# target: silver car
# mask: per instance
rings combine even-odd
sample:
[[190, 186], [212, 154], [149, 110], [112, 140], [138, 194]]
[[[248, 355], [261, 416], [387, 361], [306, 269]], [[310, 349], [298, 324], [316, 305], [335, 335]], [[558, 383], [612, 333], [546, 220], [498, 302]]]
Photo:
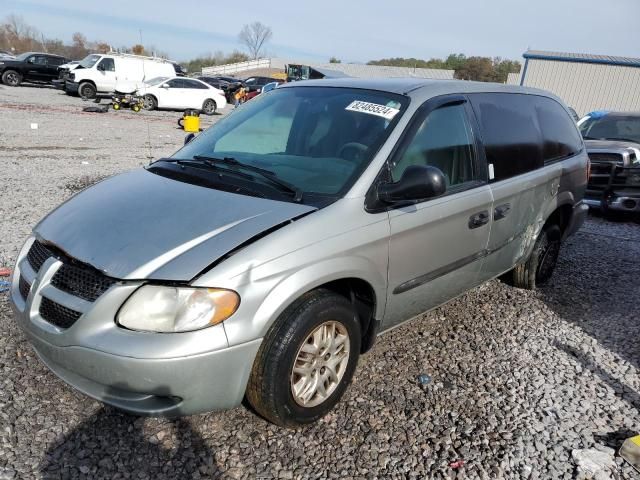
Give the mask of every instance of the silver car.
[[10, 289], [15, 316], [40, 358], [55, 374], [85, 394], [131, 413], [154, 415], [183, 415], [238, 406], [245, 396], [259, 414], [280, 425], [295, 426], [316, 421], [339, 401], [354, 374], [359, 356], [371, 348], [377, 336], [420, 313], [436, 307], [491, 278], [502, 275], [517, 287], [532, 288], [550, 278], [563, 240], [579, 228], [588, 210], [582, 199], [587, 181], [587, 157], [580, 135], [565, 106], [549, 93], [520, 87], [458, 81], [326, 79], [284, 85], [245, 104], [169, 157], [143, 168], [109, 178], [81, 192], [45, 217], [35, 228], [19, 254]]

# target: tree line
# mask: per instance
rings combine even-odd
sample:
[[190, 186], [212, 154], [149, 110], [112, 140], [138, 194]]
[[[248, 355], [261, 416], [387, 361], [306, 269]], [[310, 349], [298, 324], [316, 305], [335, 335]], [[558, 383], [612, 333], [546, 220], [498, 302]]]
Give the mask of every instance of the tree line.
[[[90, 41], [80, 32], [74, 33], [70, 44], [58, 39], [47, 38], [34, 27], [26, 23], [23, 18], [15, 15], [8, 15], [0, 24], [0, 49], [18, 54], [29, 51], [42, 51], [61, 55], [67, 58], [76, 60], [81, 59], [90, 53], [106, 53], [112, 50], [112, 46], [105, 41]], [[417, 68], [449, 69], [454, 70], [457, 79], [505, 83], [509, 73], [520, 72], [521, 62], [494, 57], [467, 56], [463, 54], [451, 54], [445, 59], [432, 58], [428, 60], [399, 57], [368, 61], [369, 65], [395, 66]], [[245, 61], [260, 58], [264, 53], [266, 44], [271, 40], [273, 34], [271, 28], [259, 22], [254, 22], [243, 26], [238, 36], [238, 40], [245, 48], [247, 53], [237, 50], [227, 53], [221, 51], [196, 57], [183, 64], [189, 72], [199, 72], [204, 67]], [[167, 58], [166, 54], [150, 46], [136, 44], [131, 46], [121, 46], [116, 49], [121, 52]], [[342, 63], [337, 57], [331, 57], [330, 63]]]
[[397, 57], [369, 61], [368, 65], [396, 66], [400, 67], [419, 68], [448, 69], [456, 71], [454, 75], [456, 79], [505, 83], [509, 73], [516, 73], [520, 72], [521, 64], [517, 61], [493, 57], [468, 56], [460, 54], [450, 54], [445, 60], [434, 58], [427, 60]]
[[[100, 40], [89, 41], [86, 36], [80, 32], [75, 32], [72, 36], [71, 43], [66, 43], [59, 39], [46, 37], [34, 27], [26, 23], [23, 18], [15, 15], [8, 15], [0, 24], [0, 49], [15, 54], [32, 51], [40, 51], [63, 56], [69, 59], [80, 60], [90, 53], [107, 53], [113, 50], [111, 44]], [[138, 55], [154, 55], [159, 57], [166, 58], [166, 53], [157, 50], [153, 47], [146, 47], [140, 44], [135, 44], [131, 46], [121, 46], [116, 49], [123, 53], [130, 53]]]

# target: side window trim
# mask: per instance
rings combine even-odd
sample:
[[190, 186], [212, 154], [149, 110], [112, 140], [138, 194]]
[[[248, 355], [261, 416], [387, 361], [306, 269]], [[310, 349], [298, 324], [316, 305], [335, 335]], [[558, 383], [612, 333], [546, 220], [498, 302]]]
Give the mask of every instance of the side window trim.
[[439, 108], [460, 104], [464, 105], [467, 119], [471, 128], [473, 151], [473, 160], [472, 164], [474, 179], [464, 183], [450, 187], [442, 196], [437, 197], [437, 199], [467, 191], [487, 184], [483, 168], [484, 162], [484, 156], [479, 148], [478, 139], [478, 132], [475, 119], [470, 115], [472, 111], [467, 96], [462, 94], [448, 94], [430, 98], [417, 108], [371, 186], [365, 198], [365, 210], [370, 213], [392, 210], [405, 207], [409, 204], [415, 205], [430, 202], [433, 198], [376, 208], [371, 206], [375, 203], [375, 192], [378, 184], [392, 181], [391, 168], [392, 162], [403, 153], [411, 142], [417, 129], [430, 113]]

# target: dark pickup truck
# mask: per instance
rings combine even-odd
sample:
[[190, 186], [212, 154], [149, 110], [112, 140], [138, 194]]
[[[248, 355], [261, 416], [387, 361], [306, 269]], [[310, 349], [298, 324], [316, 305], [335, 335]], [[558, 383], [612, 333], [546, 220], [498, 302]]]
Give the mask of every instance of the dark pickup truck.
[[590, 113], [579, 122], [578, 126], [583, 136], [591, 164], [590, 178], [584, 200], [589, 206], [601, 209], [604, 213], [612, 211], [640, 213], [640, 113], [599, 111]]
[[28, 52], [17, 56], [15, 59], [0, 59], [0, 78], [3, 84], [10, 86], [17, 86], [24, 81], [39, 83], [50, 83], [59, 76], [58, 67], [68, 60], [61, 56], [44, 53], [32, 52]]

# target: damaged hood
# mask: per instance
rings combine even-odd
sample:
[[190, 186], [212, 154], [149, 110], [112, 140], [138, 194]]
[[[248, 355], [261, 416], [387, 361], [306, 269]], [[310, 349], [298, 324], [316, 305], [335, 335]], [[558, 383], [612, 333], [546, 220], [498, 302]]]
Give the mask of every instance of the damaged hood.
[[316, 207], [241, 195], [193, 185], [165, 178], [142, 169], [109, 178], [78, 194], [54, 210], [35, 227], [34, 232], [40, 239], [56, 246], [73, 258], [91, 265], [109, 276], [120, 279], [148, 279], [182, 281], [189, 281], [210, 264], [262, 232], [306, 213], [313, 211]]

